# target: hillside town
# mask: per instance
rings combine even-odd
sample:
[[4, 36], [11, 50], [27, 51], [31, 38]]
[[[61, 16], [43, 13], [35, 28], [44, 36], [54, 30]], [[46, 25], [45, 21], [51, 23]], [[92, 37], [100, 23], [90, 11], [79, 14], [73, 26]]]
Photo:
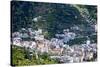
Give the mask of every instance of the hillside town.
[[32, 52], [30, 51], [34, 52], [35, 51], [37, 55], [37, 59], [38, 57], [38, 53], [46, 53], [50, 54], [50, 58], [52, 59], [56, 59], [60, 62], [58, 63], [64, 63], [83, 62], [92, 60], [95, 61], [97, 60], [97, 43], [92, 43], [89, 37], [87, 35], [87, 40], [84, 42], [86, 43], [78, 44], [71, 45], [67, 43], [71, 40], [75, 40], [73, 39], [77, 38], [77, 34], [73, 32], [70, 32], [70, 29], [65, 29], [61, 32], [64, 32], [60, 34], [55, 34], [55, 37], [50, 39], [46, 39], [44, 35], [43, 36], [43, 31], [42, 29], [34, 30], [31, 28], [22, 28], [21, 31], [16, 32], [12, 33], [12, 38], [11, 42], [12, 40], [11, 44], [14, 45], [21, 47], [23, 47], [27, 49], [27, 48], [31, 49], [28, 51]]

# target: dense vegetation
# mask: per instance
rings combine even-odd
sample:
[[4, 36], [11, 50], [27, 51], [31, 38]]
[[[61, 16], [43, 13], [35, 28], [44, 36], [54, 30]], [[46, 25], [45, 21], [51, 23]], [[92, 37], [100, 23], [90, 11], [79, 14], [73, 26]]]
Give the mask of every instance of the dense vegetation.
[[49, 55], [47, 53], [39, 54], [38, 55], [39, 58], [37, 60], [34, 52], [31, 59], [29, 59], [30, 57], [29, 53], [25, 48], [14, 46], [12, 46], [12, 54], [11, 59], [12, 57], [12, 61], [11, 65], [13, 66], [17, 66], [30, 65], [38, 65], [36, 64], [40, 65], [43, 64], [41, 65], [46, 64], [53, 64], [58, 63], [56, 60], [50, 59]]
[[[12, 21], [11, 26], [12, 26], [11, 31], [14, 32], [20, 30], [22, 28], [28, 28], [30, 27], [34, 29], [41, 28], [43, 29], [45, 33], [44, 32], [45, 37], [49, 38], [53, 37], [55, 33], [61, 33], [63, 29], [69, 28], [69, 30], [71, 26], [72, 27], [76, 25], [77, 26], [81, 29], [81, 27], [83, 31], [77, 31], [75, 32], [80, 32], [82, 34], [86, 33], [90, 35], [93, 31], [91, 26], [94, 24], [96, 24], [97, 16], [97, 10], [96, 6], [88, 5], [89, 6], [85, 5], [77, 5], [63, 4], [49, 3], [45, 3], [39, 2], [41, 3], [34, 2], [30, 2], [16, 1], [12, 1], [11, 4], [11, 23]], [[31, 21], [34, 20], [32, 19], [39, 16], [43, 17], [41, 18], [40, 18], [38, 22]]]

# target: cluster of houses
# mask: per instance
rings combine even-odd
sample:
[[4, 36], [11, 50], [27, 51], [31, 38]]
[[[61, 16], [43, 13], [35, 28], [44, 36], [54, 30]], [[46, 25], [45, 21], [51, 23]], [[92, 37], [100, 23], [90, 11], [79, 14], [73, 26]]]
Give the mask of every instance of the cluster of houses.
[[87, 44], [89, 45], [85, 44], [81, 44], [83, 45], [77, 45], [69, 46], [68, 44], [62, 53], [62, 55], [56, 56], [58, 55], [54, 56], [51, 56], [51, 58], [54, 58], [59, 59], [60, 62], [65, 63], [78, 62], [92, 61], [96, 61], [97, 59], [97, 45], [95, 44]]
[[22, 28], [21, 31], [12, 33], [12, 45], [16, 45], [17, 46], [29, 48], [33, 50], [35, 49], [36, 50], [42, 53], [46, 52], [49, 53], [51, 58], [54, 58], [59, 59], [60, 62], [66, 62], [64, 63], [71, 62], [81, 62], [93, 59], [97, 52], [97, 44], [95, 43], [91, 44], [90, 40], [87, 40], [85, 44], [78, 45], [74, 45], [70, 46], [66, 43], [69, 41], [75, 39], [76, 35], [74, 32], [70, 32], [69, 29], [65, 29], [63, 30], [63, 34], [57, 34], [56, 33], [55, 38], [51, 38], [51, 40], [49, 40], [45, 39], [44, 35], [43, 34], [42, 29], [34, 30], [31, 29], [33, 28], [28, 28], [27, 30], [24, 28]]

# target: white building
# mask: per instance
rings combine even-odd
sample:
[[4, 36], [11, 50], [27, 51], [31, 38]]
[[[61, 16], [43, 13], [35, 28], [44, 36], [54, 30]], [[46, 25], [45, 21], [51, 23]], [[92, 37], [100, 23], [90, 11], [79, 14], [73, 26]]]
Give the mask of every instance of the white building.
[[37, 22], [42, 18], [42, 16], [39, 16], [34, 18], [33, 17], [32, 21]]
[[40, 41], [44, 40], [44, 35], [38, 35], [34, 37], [36, 39], [34, 40], [39, 40]]
[[90, 45], [91, 41], [89, 40], [87, 40], [86, 43], [88, 45]]
[[30, 42], [28, 41], [23, 41], [20, 43], [24, 46], [22, 47], [27, 47], [25, 48], [29, 47]]
[[36, 42], [32, 41], [31, 41], [29, 45], [30, 48], [32, 49], [37, 48], [37, 46]]
[[17, 38], [13, 38], [12, 43], [14, 45], [18, 46], [22, 46], [21, 43], [21, 38], [19, 37], [15, 37]]

